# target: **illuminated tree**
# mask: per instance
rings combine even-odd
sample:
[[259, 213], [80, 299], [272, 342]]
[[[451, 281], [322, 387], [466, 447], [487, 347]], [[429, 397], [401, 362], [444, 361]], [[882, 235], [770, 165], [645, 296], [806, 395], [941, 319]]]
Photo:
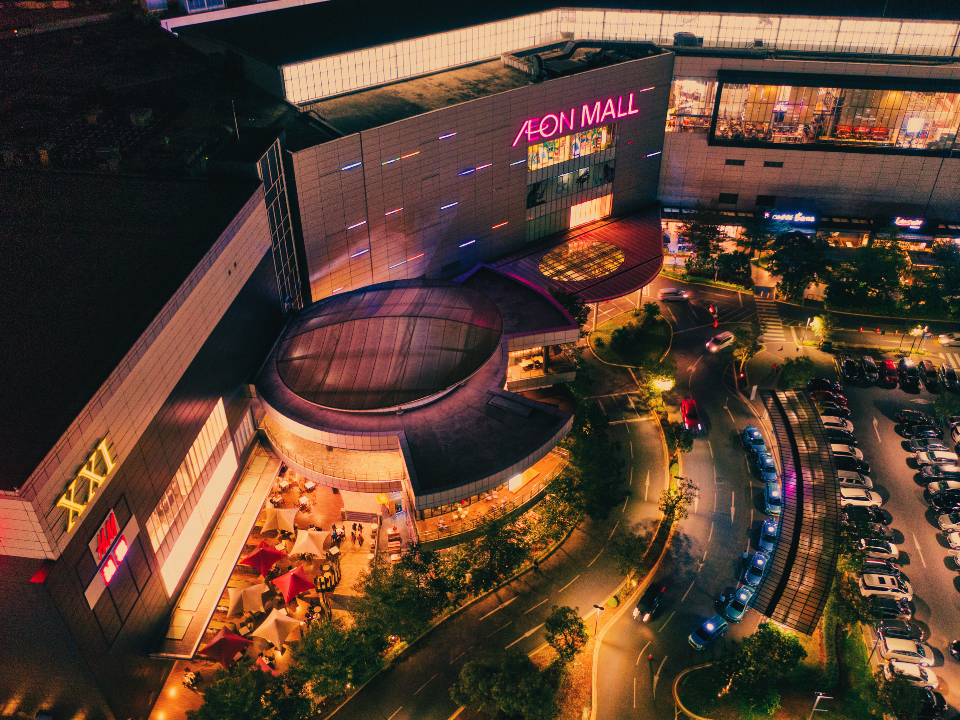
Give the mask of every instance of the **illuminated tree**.
[[555, 649], [559, 658], [562, 662], [569, 662], [582, 650], [588, 639], [585, 623], [578, 613], [578, 608], [554, 605], [544, 624], [546, 641]]

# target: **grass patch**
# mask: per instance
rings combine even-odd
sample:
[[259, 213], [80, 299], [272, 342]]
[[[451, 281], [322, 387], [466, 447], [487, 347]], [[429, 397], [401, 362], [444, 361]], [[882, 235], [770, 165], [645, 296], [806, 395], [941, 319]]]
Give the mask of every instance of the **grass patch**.
[[609, 363], [637, 367], [653, 362], [658, 362], [670, 346], [671, 332], [668, 322], [662, 319], [643, 333], [642, 340], [635, 344], [635, 350], [627, 354], [621, 354], [612, 348], [612, 337], [615, 330], [637, 321], [631, 310], [601, 324], [589, 337], [590, 346], [593, 352], [602, 360]]
[[664, 277], [685, 282], [711, 286], [723, 288], [741, 292], [753, 293], [753, 289], [738, 284], [722, 281], [715, 281], [698, 276], [693, 276], [687, 275], [685, 271], [682, 273], [670, 270], [662, 269], [659, 274]]
[[859, 627], [854, 626], [848, 630], [841, 647], [842, 656], [841, 665], [841, 687], [843, 691], [838, 699], [839, 703], [839, 715], [850, 720], [871, 720], [882, 717], [882, 713], [876, 711], [874, 689], [874, 682], [871, 668], [868, 663], [869, 651], [865, 644]]

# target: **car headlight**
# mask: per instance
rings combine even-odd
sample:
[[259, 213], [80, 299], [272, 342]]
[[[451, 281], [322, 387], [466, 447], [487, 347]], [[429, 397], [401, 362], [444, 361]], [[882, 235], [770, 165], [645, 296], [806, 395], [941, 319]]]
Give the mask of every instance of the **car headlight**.
[[643, 616], [642, 620], [645, 622], [649, 620], [651, 616], [651, 613], [645, 613]]

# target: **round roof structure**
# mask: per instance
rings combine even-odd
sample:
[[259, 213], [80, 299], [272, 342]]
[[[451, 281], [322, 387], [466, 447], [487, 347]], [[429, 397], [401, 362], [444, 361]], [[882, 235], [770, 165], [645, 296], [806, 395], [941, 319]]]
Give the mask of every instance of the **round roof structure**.
[[304, 400], [323, 407], [354, 412], [386, 411], [429, 400], [448, 392], [477, 371], [499, 347], [504, 323], [497, 305], [483, 294], [454, 283], [424, 280], [399, 286], [372, 288], [334, 296], [309, 306], [285, 329], [276, 352], [276, 369], [284, 385]]

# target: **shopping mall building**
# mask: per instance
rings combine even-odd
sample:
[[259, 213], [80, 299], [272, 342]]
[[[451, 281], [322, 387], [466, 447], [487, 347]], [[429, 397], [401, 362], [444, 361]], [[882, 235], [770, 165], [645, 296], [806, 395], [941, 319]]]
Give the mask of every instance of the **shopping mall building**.
[[[3, 145], [5, 199], [21, 212], [0, 228], [0, 238], [20, 256], [2, 268], [10, 302], [3, 308], [6, 462], [0, 475], [0, 576], [3, 580], [1, 715], [145, 719], [170, 666], [162, 645], [191, 631], [175, 612], [197, 599], [183, 589], [206, 570], [210, 552], [235, 564], [242, 542], [283, 462], [308, 479], [352, 494], [388, 497], [419, 523], [499, 490], [536, 502], [535, 471], [571, 427], [571, 413], [549, 393], [573, 377], [571, 350], [579, 330], [548, 290], [572, 290], [591, 303], [640, 291], [661, 269], [663, 230], [698, 203], [713, 204], [730, 225], [764, 212], [799, 226], [858, 231], [895, 221], [927, 240], [960, 236], [960, 23], [566, 8], [498, 15], [494, 7], [466, 7], [460, 21], [441, 21], [431, 7], [377, 3], [379, 37], [362, 20], [371, 7], [334, 0], [273, 10], [270, 3], [161, 20], [165, 32], [120, 24], [83, 28], [71, 43], [53, 42], [57, 33], [19, 33], [16, 66], [42, 76], [50, 48], [74, 58], [106, 46], [101, 63], [149, 41], [163, 67], [133, 98], [129, 76], [114, 81], [118, 102], [60, 99], [16, 122], [33, 141]], [[195, 95], [213, 115], [201, 133], [194, 125], [203, 112], [183, 113]]]

